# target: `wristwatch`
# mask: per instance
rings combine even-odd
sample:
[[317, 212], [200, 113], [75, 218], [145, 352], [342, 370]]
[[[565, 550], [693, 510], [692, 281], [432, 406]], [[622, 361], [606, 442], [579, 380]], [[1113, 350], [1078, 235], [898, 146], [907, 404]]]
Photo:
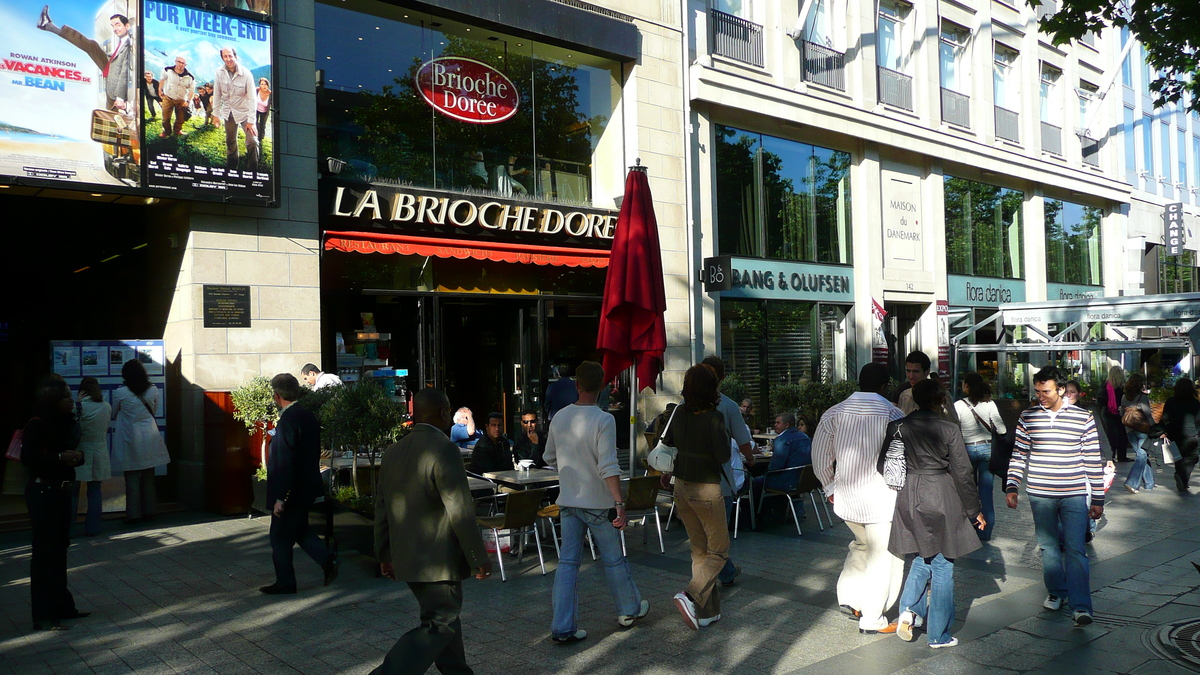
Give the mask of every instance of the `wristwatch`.
[[617, 501], [614, 503], [614, 507], [623, 507], [625, 506], [625, 502], [623, 501]]

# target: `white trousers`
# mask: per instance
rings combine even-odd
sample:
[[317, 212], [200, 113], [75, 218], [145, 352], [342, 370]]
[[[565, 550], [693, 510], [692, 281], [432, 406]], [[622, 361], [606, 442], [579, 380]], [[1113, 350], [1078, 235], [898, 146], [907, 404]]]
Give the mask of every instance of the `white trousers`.
[[858, 627], [865, 630], [878, 630], [889, 625], [883, 614], [895, 604], [902, 589], [904, 561], [888, 552], [891, 522], [864, 524], [846, 522], [854, 536], [837, 585], [838, 603], [862, 612]]

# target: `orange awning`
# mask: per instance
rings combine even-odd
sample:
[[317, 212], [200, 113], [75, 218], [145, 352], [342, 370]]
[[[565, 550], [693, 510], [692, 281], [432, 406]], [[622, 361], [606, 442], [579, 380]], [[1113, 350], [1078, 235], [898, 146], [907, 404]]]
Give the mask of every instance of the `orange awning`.
[[503, 262], [558, 266], [603, 268], [609, 265], [609, 251], [553, 246], [533, 246], [505, 242], [467, 241], [387, 233], [326, 231], [324, 249], [360, 253], [377, 253], [430, 256], [442, 258], [488, 260]]

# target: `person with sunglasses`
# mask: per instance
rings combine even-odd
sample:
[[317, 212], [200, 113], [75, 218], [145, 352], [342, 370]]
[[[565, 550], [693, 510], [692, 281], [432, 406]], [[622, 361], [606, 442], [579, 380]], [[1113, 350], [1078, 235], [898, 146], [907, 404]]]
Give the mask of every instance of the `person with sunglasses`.
[[524, 460], [532, 460], [535, 466], [540, 468], [546, 466], [543, 456], [545, 451], [545, 434], [539, 427], [536, 410], [525, 410], [521, 415], [521, 433], [515, 442], [512, 451], [514, 464]]

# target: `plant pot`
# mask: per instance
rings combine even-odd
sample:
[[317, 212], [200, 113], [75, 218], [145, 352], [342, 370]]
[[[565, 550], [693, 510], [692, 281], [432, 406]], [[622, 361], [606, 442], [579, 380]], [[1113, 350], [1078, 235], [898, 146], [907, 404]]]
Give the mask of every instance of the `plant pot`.
[[267, 499], [267, 481], [259, 480], [252, 477], [253, 501], [250, 508], [265, 514], [271, 513], [266, 503]]

